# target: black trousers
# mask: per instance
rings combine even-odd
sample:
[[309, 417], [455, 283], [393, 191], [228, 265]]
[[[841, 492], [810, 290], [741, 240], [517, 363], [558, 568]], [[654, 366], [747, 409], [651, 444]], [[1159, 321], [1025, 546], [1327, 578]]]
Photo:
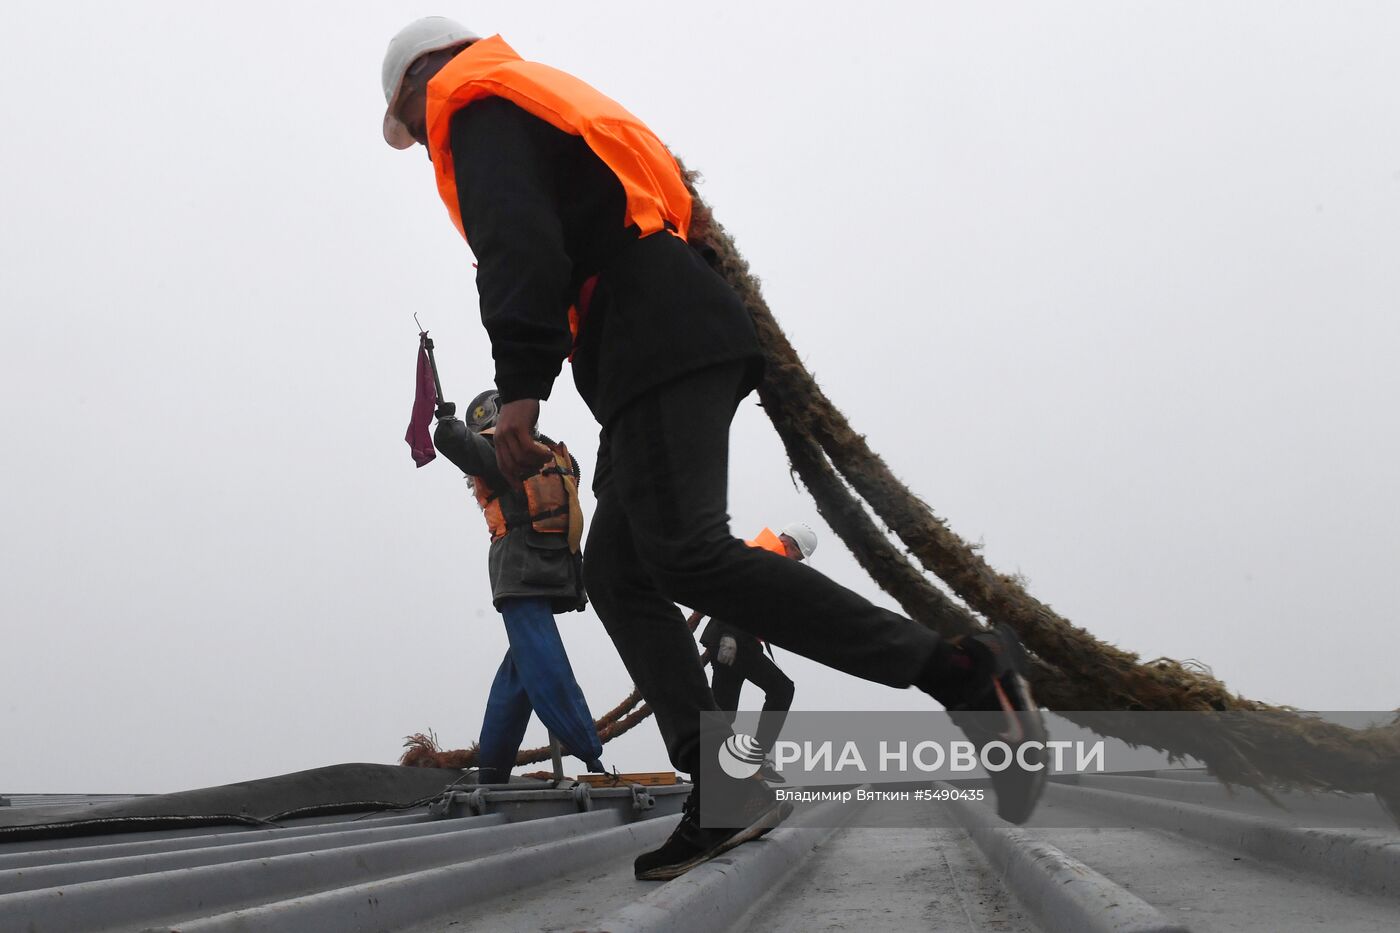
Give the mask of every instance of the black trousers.
[[771, 752], [783, 725], [794, 696], [794, 684], [765, 652], [759, 642], [752, 638], [741, 635], [735, 638], [735, 652], [726, 664], [722, 659], [726, 656], [717, 650], [712, 650], [712, 667], [711, 686], [713, 697], [719, 709], [731, 713], [737, 710], [743, 683], [747, 680], [753, 683], [764, 692], [763, 714], [754, 738], [765, 752]]
[[597, 505], [585, 551], [585, 578], [590, 598], [635, 683], [653, 709], [674, 768], [683, 774], [699, 775], [700, 712], [718, 709], [677, 602], [838, 670], [887, 685], [906, 688], [922, 673], [939, 641], [934, 633], [872, 603], [804, 564], [745, 544], [730, 533], [727, 506], [729, 429], [746, 379], [742, 363], [715, 367], [685, 375], [626, 405], [604, 429], [595, 482]]

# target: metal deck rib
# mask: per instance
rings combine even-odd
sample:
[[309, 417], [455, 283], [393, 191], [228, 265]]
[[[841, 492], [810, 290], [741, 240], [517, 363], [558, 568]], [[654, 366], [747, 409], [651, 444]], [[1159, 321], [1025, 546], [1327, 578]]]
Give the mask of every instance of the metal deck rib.
[[631, 880], [630, 859], [666, 838], [687, 787], [657, 789], [649, 811], [624, 788], [595, 798], [563, 790], [478, 798], [459, 793], [437, 811], [305, 819], [286, 829], [218, 828], [0, 845], [0, 930], [218, 933], [235, 930], [436, 931], [615, 930], [894, 931], [912, 928], [1017, 931], [1274, 931], [1309, 918], [1346, 933], [1392, 933], [1400, 922], [1400, 833], [1377, 830], [1375, 801], [1365, 797], [1281, 795], [1286, 811], [1252, 792], [1231, 792], [1196, 772], [1090, 777], [1051, 784], [1042, 812], [1063, 818], [1057, 825], [1100, 828], [1005, 827], [985, 807], [963, 804], [931, 809], [925, 825], [898, 828], [785, 826], [665, 885]]

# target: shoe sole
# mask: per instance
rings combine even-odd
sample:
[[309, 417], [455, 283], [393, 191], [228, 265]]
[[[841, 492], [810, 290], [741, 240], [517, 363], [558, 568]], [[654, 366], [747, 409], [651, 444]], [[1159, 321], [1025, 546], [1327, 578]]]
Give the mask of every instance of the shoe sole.
[[[1028, 740], [1043, 743], [1049, 738], [1040, 711], [1035, 702], [1025, 675], [1029, 667], [1029, 660], [1021, 641], [1009, 627], [999, 624], [993, 630], [1001, 644], [1008, 669], [994, 680], [994, 690], [999, 708], [1007, 721], [1007, 729], [997, 737], [1015, 749]], [[1039, 771], [1018, 772], [1028, 779], [1012, 808], [994, 778], [993, 785], [997, 792], [997, 812], [1002, 819], [1015, 824], [1023, 824], [1031, 817], [1044, 791], [1047, 776], [1043, 761]], [[1018, 708], [1001, 681], [1013, 677], [1013, 688], [1025, 704], [1025, 708]]]
[[[1034, 699], [1026, 674], [1029, 668], [1029, 659], [1020, 640], [1008, 626], [997, 626], [999, 636], [1006, 647], [1011, 666], [1011, 674], [1025, 703], [1025, 709], [1018, 709], [1006, 694], [998, 680], [997, 691], [1004, 711], [1015, 722], [1020, 741], [1035, 741], [1044, 744], [1048, 738], [1042, 715]], [[1046, 763], [1042, 760], [1041, 770], [1030, 772], [1030, 783], [1024, 806], [1002, 817], [1018, 825], [1028, 821], [1037, 806], [1046, 784]], [[999, 806], [999, 815], [1003, 809]]]
[[655, 868], [635, 875], [637, 880], [672, 880], [697, 866], [746, 842], [757, 839], [771, 831], [791, 814], [794, 805], [785, 801], [772, 806], [747, 827], [708, 850], [684, 862]]

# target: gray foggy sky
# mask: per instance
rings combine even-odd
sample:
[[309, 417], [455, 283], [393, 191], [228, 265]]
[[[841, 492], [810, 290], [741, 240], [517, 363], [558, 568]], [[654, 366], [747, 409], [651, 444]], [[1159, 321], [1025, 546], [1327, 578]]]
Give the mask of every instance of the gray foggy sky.
[[[170, 791], [346, 761], [393, 761], [403, 735], [432, 727], [449, 748], [475, 741], [489, 681], [507, 644], [487, 588], [485, 527], [456, 470], [443, 460], [415, 471], [402, 437], [411, 402], [416, 310], [437, 339], [445, 388], [461, 404], [492, 379], [468, 252], [441, 208], [422, 149], [400, 154], [381, 143], [379, 65], [388, 36], [413, 17], [439, 11], [589, 81], [633, 110], [707, 179], [702, 190], [762, 278], [770, 303], [823, 386], [900, 475], [1000, 570], [1024, 574], [1034, 594], [1097, 635], [1142, 655], [1200, 659], [1244, 695], [1314, 709], [1388, 709], [1399, 701], [1393, 567], [1400, 554], [1400, 366], [1400, 11], [1381, 3], [774, 4], [266, 3], [7, 3], [0, 7], [0, 77], [8, 91], [0, 175], [0, 406], [6, 431], [0, 451], [0, 791]], [[801, 518], [824, 537], [814, 565], [888, 605], [790, 482], [778, 440], [751, 399], [733, 430], [731, 509], [738, 534]], [[863, 683], [778, 650], [803, 709], [925, 709], [922, 696]], [[593, 612], [562, 617], [559, 624], [595, 715], [615, 705], [631, 685]], [[540, 425], [593, 465], [597, 430], [564, 373]], [[669, 767], [650, 723], [606, 749], [622, 769]]]

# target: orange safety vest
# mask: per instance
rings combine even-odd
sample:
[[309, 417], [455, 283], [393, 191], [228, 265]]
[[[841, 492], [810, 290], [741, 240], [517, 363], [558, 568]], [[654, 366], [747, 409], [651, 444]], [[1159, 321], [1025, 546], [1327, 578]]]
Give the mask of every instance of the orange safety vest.
[[747, 546], [763, 549], [787, 558], [787, 550], [779, 535], [775, 533], [770, 529], [765, 527], [755, 538], [746, 542]]
[[[584, 524], [578, 495], [574, 460], [563, 442], [550, 447], [555, 459], [523, 482], [530, 525], [537, 532], [568, 535], [570, 552], [578, 553]], [[500, 506], [499, 494], [481, 477], [475, 476], [470, 478], [473, 493], [486, 518], [492, 542], [503, 538], [511, 529]]]
[[[744, 542], [750, 547], [763, 549], [787, 558], [787, 550], [779, 535], [765, 526], [754, 539]], [[755, 636], [758, 640], [768, 651], [771, 657], [772, 651], [765, 639]]]
[[462, 108], [485, 97], [500, 96], [568, 134], [580, 136], [621, 182], [626, 196], [624, 225], [637, 225], [642, 238], [666, 229], [684, 239], [688, 233], [692, 203], [679, 167], [668, 149], [641, 121], [616, 102], [571, 75], [542, 64], [523, 60], [499, 35], [477, 41], [458, 54], [428, 82], [426, 107], [428, 144], [440, 194], [457, 229], [469, 240], [461, 219], [450, 145], [450, 119]]

